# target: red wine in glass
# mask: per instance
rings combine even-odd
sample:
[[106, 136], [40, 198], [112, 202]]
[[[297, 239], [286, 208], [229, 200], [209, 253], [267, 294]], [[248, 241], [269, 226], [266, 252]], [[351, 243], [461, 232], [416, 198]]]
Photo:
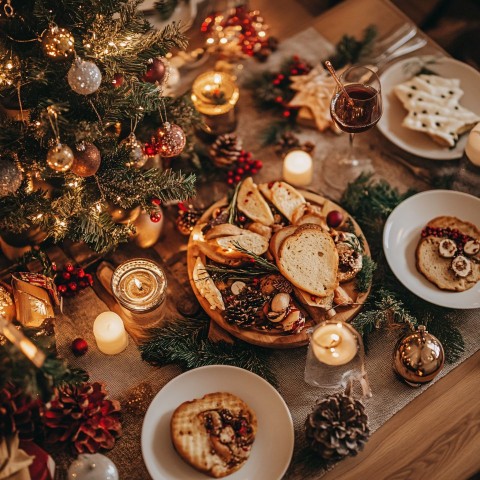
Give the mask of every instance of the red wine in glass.
[[371, 86], [358, 83], [359, 84], [349, 84], [344, 87], [350, 98], [348, 98], [343, 91], [339, 90], [332, 100], [331, 105], [331, 114], [332, 118], [341, 130], [351, 134], [363, 132], [371, 128], [377, 123], [381, 116], [381, 103], [380, 96], [375, 88]]

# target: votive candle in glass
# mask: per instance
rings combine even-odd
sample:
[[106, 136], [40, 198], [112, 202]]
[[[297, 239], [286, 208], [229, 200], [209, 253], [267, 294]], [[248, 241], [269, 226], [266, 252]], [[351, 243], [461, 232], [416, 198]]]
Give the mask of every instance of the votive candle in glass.
[[132, 320], [139, 326], [147, 327], [152, 326], [162, 318], [165, 304], [167, 285], [166, 275], [159, 265], [150, 260], [141, 258], [129, 260], [119, 265], [114, 271], [111, 282], [112, 292], [117, 301], [126, 309], [131, 313]]
[[214, 135], [219, 135], [232, 132], [236, 127], [236, 123], [235, 106], [239, 98], [239, 90], [232, 76], [228, 73], [215, 71], [208, 71], [198, 76], [193, 83], [191, 97], [194, 104], [195, 108], [202, 116], [203, 123], [202, 127], [205, 132]]

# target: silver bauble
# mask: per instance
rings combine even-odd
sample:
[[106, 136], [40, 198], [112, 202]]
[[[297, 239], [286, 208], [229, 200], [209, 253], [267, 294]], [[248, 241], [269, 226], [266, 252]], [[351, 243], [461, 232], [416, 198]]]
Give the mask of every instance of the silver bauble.
[[79, 94], [88, 95], [95, 92], [99, 87], [102, 80], [102, 76], [100, 70], [95, 63], [77, 58], [72, 65], [68, 73], [68, 82], [73, 91]]
[[141, 168], [146, 162], [148, 158], [143, 151], [143, 145], [139, 142], [134, 133], [131, 133], [128, 137], [121, 141], [119, 144], [129, 151], [129, 158], [125, 165], [128, 167]]
[[68, 479], [83, 480], [119, 480], [119, 476], [118, 471], [114, 463], [110, 459], [103, 455], [98, 453], [93, 454], [80, 454], [77, 459], [73, 461], [68, 470]]
[[0, 198], [16, 192], [20, 186], [23, 178], [22, 172], [18, 168], [12, 161], [7, 160], [0, 158]]
[[48, 150], [47, 157], [47, 163], [50, 168], [58, 172], [65, 172], [70, 169], [73, 164], [74, 160], [74, 155], [71, 149], [66, 145], [59, 143]]

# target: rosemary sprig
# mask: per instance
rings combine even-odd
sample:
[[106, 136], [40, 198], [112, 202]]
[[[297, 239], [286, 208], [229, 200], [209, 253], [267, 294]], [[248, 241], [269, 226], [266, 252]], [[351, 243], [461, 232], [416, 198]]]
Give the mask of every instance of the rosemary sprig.
[[225, 280], [229, 279], [234, 280], [244, 280], [274, 273], [279, 273], [277, 266], [264, 258], [243, 247], [237, 242], [232, 242], [232, 245], [240, 252], [250, 257], [250, 261], [247, 266], [239, 267], [232, 267], [220, 265], [214, 265], [210, 264], [206, 266], [206, 269], [211, 276], [218, 280]]
[[243, 182], [239, 182], [235, 188], [230, 202], [228, 208], [228, 218], [227, 223], [232, 224], [234, 224], [237, 215], [237, 200], [239, 189]]

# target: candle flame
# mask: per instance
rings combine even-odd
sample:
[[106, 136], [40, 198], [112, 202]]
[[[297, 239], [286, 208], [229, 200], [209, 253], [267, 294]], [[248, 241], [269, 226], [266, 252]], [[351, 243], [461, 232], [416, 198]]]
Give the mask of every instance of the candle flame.
[[139, 290], [143, 290], [143, 285], [141, 281], [136, 278], [134, 278], [134, 282], [136, 286]]
[[218, 85], [222, 84], [221, 83], [221, 75], [217, 73], [215, 73], [213, 79], [214, 83], [216, 83]]

